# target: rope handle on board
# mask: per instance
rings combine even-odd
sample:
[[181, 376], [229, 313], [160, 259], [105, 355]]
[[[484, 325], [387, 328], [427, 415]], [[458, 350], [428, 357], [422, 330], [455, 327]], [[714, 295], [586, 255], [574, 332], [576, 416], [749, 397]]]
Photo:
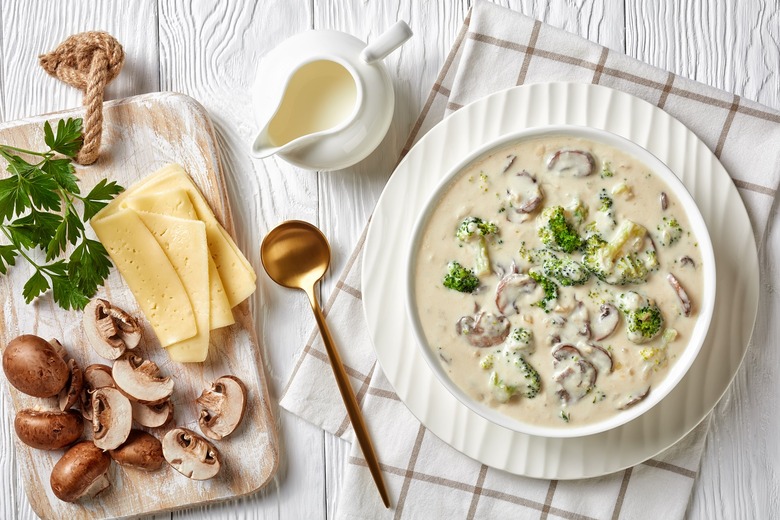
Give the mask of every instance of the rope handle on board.
[[83, 165], [93, 164], [98, 158], [102, 134], [104, 90], [107, 84], [117, 77], [123, 65], [125, 55], [121, 44], [112, 36], [105, 32], [85, 32], [70, 36], [53, 51], [39, 57], [40, 64], [48, 74], [84, 92], [84, 105], [86, 109], [84, 120], [84, 142], [76, 158], [77, 162]]

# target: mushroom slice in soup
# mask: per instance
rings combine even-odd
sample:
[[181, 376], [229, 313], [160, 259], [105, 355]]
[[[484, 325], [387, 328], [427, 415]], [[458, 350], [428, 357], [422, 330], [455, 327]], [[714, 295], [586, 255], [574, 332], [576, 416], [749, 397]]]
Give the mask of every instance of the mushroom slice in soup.
[[502, 167], [501, 173], [505, 173], [511, 168], [514, 163], [516, 159], [516, 155], [511, 154], [507, 156], [505, 161]]
[[616, 405], [619, 410], [623, 410], [627, 409], [641, 401], [649, 394], [650, 390], [650, 386], [641, 389], [630, 393], [624, 397], [619, 400]]
[[580, 150], [558, 150], [549, 160], [547, 166], [550, 171], [563, 175], [570, 175], [574, 177], [582, 177], [590, 175], [595, 171], [595, 159], [589, 152]]
[[576, 328], [576, 334], [590, 339], [591, 333], [588, 310], [582, 301], [578, 301], [574, 309], [569, 316], [571, 324]]
[[619, 321], [619, 313], [616, 307], [609, 303], [605, 303], [600, 306], [598, 317], [590, 323], [590, 330], [592, 334], [592, 339], [599, 341], [605, 339], [613, 333], [617, 326]]
[[586, 360], [577, 348], [568, 344], [563, 344], [552, 352], [554, 370], [553, 377], [558, 386], [557, 394], [565, 404], [576, 402], [589, 393], [596, 381], [597, 371], [593, 364]]
[[684, 316], [688, 317], [690, 316], [692, 307], [690, 298], [689, 298], [687, 293], [678, 280], [673, 274], [669, 273], [667, 276], [667, 279], [674, 290], [676, 294], [681, 305], [682, 310]]
[[512, 181], [507, 189], [507, 193], [506, 200], [510, 207], [506, 212], [507, 220], [518, 223], [528, 220], [530, 214], [534, 212], [540, 205], [544, 196], [540, 186], [532, 175], [525, 170], [516, 174], [512, 177]]
[[610, 374], [613, 370], [613, 359], [609, 351], [598, 345], [593, 344], [589, 344], [581, 349], [586, 354], [588, 359], [597, 370], [599, 375], [604, 374]]
[[534, 293], [537, 287], [536, 281], [526, 274], [513, 272], [504, 276], [498, 283], [496, 289], [496, 305], [499, 311], [505, 315], [511, 315], [519, 312], [517, 301], [522, 295], [528, 295]]
[[483, 348], [493, 346], [502, 343], [508, 335], [510, 330], [510, 321], [503, 315], [498, 315], [488, 312], [481, 311], [472, 316], [465, 316], [459, 319], [456, 325], [456, 333], [465, 337], [472, 346]]

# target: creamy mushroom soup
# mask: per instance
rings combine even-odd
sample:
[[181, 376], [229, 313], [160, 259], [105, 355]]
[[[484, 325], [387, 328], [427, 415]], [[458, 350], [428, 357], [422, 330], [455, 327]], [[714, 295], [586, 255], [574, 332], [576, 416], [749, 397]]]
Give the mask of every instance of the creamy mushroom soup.
[[489, 155], [457, 174], [430, 215], [419, 241], [413, 292], [424, 336], [453, 382], [475, 400], [523, 422], [546, 426], [581, 425], [600, 421], [641, 401], [660, 383], [688, 343], [697, 318], [702, 288], [702, 263], [696, 237], [691, 233], [686, 212], [664, 181], [631, 156], [603, 143], [567, 136], [529, 139]]

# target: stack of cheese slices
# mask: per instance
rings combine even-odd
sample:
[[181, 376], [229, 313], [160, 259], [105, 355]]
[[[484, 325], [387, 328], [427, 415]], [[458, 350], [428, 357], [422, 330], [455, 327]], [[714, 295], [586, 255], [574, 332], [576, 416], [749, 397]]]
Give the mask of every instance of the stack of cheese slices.
[[180, 362], [202, 362], [207, 358], [211, 330], [231, 325], [235, 322], [231, 309], [251, 295], [256, 287], [256, 275], [252, 267], [226, 231], [216, 219], [206, 200], [181, 166], [172, 164], [139, 181], [117, 197], [91, 219], [91, 226], [109, 254], [151, 325], [161, 345], [166, 348], [172, 360]]

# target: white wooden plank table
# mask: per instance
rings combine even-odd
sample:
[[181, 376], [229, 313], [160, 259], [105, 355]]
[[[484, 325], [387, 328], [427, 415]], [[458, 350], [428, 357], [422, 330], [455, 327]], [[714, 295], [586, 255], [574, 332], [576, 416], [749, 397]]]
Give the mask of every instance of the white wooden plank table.
[[[222, 150], [240, 243], [260, 274], [259, 288], [252, 301], [274, 395], [278, 396], [314, 322], [302, 295], [276, 287], [261, 271], [257, 252], [262, 235], [284, 219], [305, 219], [320, 226], [332, 242], [335, 261], [321, 292], [327, 296], [378, 197], [471, 2], [467, 0], [420, 1], [416, 0], [278, 0], [199, 2], [192, 0], [116, 0], [111, 2], [68, 0], [0, 0], [0, 122], [80, 105], [81, 94], [47, 76], [37, 64], [37, 56], [52, 49], [68, 35], [85, 30], [107, 30], [120, 40], [127, 54], [125, 69], [108, 90], [108, 99], [161, 90], [186, 92], [204, 104], [213, 118]], [[356, 167], [331, 173], [300, 171], [278, 159], [254, 160], [246, 153], [254, 130], [249, 91], [259, 58], [288, 36], [310, 28], [343, 30], [367, 41], [399, 18], [408, 21], [417, 35], [386, 61], [394, 77], [398, 101], [391, 131], [376, 152]], [[780, 0], [676, 0], [501, 0], [502, 4], [655, 65], [780, 109]], [[752, 346], [732, 388], [716, 410], [688, 513], [692, 519], [771, 518], [780, 512], [780, 415], [776, 397], [780, 392], [780, 349]], [[320, 519], [333, 517], [347, 451], [342, 442], [290, 414], [279, 412], [283, 456], [278, 476], [265, 490], [251, 497], [215, 506], [162, 515], [158, 518]], [[0, 519], [35, 519], [16, 472], [12, 420], [7, 401], [0, 405]], [[778, 269], [771, 266], [762, 282], [764, 303], [778, 281]], [[764, 316], [778, 314], [772, 303]], [[773, 215], [768, 234], [776, 234]]]

